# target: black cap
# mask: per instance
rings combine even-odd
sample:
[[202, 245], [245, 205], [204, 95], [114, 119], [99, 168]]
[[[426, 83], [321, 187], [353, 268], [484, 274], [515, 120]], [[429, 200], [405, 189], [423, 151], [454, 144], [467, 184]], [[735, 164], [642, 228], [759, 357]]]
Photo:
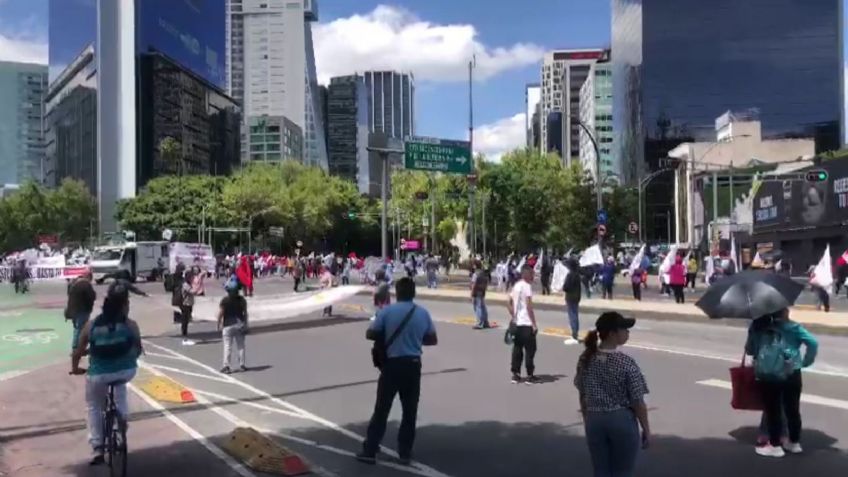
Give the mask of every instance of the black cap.
[[610, 332], [619, 330], [632, 328], [635, 324], [635, 319], [631, 318], [626, 318], [617, 312], [603, 312], [596, 321], [595, 326], [596, 330], [600, 332]]

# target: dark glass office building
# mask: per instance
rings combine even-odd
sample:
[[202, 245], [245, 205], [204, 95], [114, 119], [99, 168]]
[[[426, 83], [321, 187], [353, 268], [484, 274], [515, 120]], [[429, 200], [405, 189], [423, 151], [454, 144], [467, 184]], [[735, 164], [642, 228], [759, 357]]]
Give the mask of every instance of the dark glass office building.
[[[614, 86], [614, 121], [625, 177], [631, 184], [657, 168], [669, 150], [686, 141], [715, 141], [715, 119], [726, 111], [758, 110], [764, 138], [814, 137], [818, 152], [839, 148], [842, 142], [843, 112], [842, 10], [840, 0], [612, 0], [612, 54]], [[671, 208], [672, 174], [656, 178], [646, 190], [646, 218], [658, 218], [656, 223], [646, 222], [647, 238], [664, 237], [667, 226], [664, 216]]]
[[[53, 142], [48, 143], [48, 152], [56, 165], [57, 181], [67, 176], [84, 179], [99, 199], [101, 230], [114, 231], [114, 204], [118, 200], [132, 196], [153, 177], [182, 171], [188, 173], [227, 174], [240, 163], [239, 108], [222, 90], [225, 84], [225, 0], [137, 0], [133, 2], [49, 0], [49, 26], [50, 100], [48, 106], [48, 126]], [[165, 164], [158, 154], [158, 144], [169, 135], [182, 144], [182, 165]]]

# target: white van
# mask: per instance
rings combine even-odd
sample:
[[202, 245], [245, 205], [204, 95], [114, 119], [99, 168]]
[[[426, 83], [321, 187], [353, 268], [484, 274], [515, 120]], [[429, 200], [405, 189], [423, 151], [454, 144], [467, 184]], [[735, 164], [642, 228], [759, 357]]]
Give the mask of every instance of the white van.
[[95, 282], [101, 284], [108, 278], [122, 278], [134, 281], [139, 278], [150, 281], [155, 280], [163, 275], [169, 266], [168, 242], [128, 242], [123, 244], [104, 246], [95, 248], [91, 256], [90, 265]]

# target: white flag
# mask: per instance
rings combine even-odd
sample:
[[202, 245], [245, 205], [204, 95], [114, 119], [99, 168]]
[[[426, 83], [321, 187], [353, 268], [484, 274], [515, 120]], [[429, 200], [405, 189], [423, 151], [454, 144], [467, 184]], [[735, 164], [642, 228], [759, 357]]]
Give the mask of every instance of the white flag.
[[581, 267], [585, 267], [593, 265], [601, 265], [604, 263], [602, 253], [600, 249], [600, 246], [596, 244], [583, 251], [579, 263]]
[[678, 247], [675, 243], [675, 245], [671, 246], [668, 253], [665, 258], [661, 265], [659, 270], [660, 274], [667, 274], [674, 263], [675, 258], [677, 255]]
[[756, 252], [754, 258], [752, 259], [751, 266], [753, 268], [761, 268], [764, 266], [764, 262], [761, 257], [759, 253], [760, 252]]
[[774, 270], [777, 272], [781, 272], [782, 270], [782, 260], [781, 258], [774, 266]]
[[516, 269], [519, 275], [526, 261], [526, 255], [522, 257], [522, 258], [517, 265]]
[[551, 284], [551, 290], [557, 292], [562, 290], [565, 280], [570, 271], [561, 261], [557, 261], [554, 267]]
[[734, 265], [734, 272], [740, 272], [740, 263], [737, 257], [736, 247], [735, 242], [735, 238], [731, 237], [731, 241], [730, 260]]
[[708, 284], [710, 283], [710, 278], [714, 275], [715, 271], [714, 262], [714, 257], [708, 256], [706, 259], [706, 266], [705, 273], [704, 282]]
[[828, 244], [824, 253], [817, 266], [816, 266], [810, 279], [810, 283], [825, 289], [829, 294], [831, 291], [831, 287], [834, 281], [832, 270], [830, 252], [830, 248]]
[[640, 267], [642, 262], [644, 258], [645, 250], [645, 246], [644, 244], [636, 255], [632, 260], [629, 267], [629, 274], [632, 276], [636, 269]]
[[542, 264], [544, 257], [544, 249], [540, 248], [539, 256], [538, 257], [536, 263], [534, 267], [534, 273], [538, 274], [541, 272]]

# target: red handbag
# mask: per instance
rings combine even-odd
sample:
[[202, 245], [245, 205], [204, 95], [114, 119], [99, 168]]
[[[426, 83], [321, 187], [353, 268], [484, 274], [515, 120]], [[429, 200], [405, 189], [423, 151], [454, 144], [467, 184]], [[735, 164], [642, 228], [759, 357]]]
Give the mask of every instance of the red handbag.
[[741, 366], [730, 368], [730, 372], [732, 387], [732, 396], [731, 405], [733, 409], [744, 410], [762, 411], [764, 407], [761, 391], [755, 377], [754, 368], [745, 366], [745, 355], [743, 351]]

